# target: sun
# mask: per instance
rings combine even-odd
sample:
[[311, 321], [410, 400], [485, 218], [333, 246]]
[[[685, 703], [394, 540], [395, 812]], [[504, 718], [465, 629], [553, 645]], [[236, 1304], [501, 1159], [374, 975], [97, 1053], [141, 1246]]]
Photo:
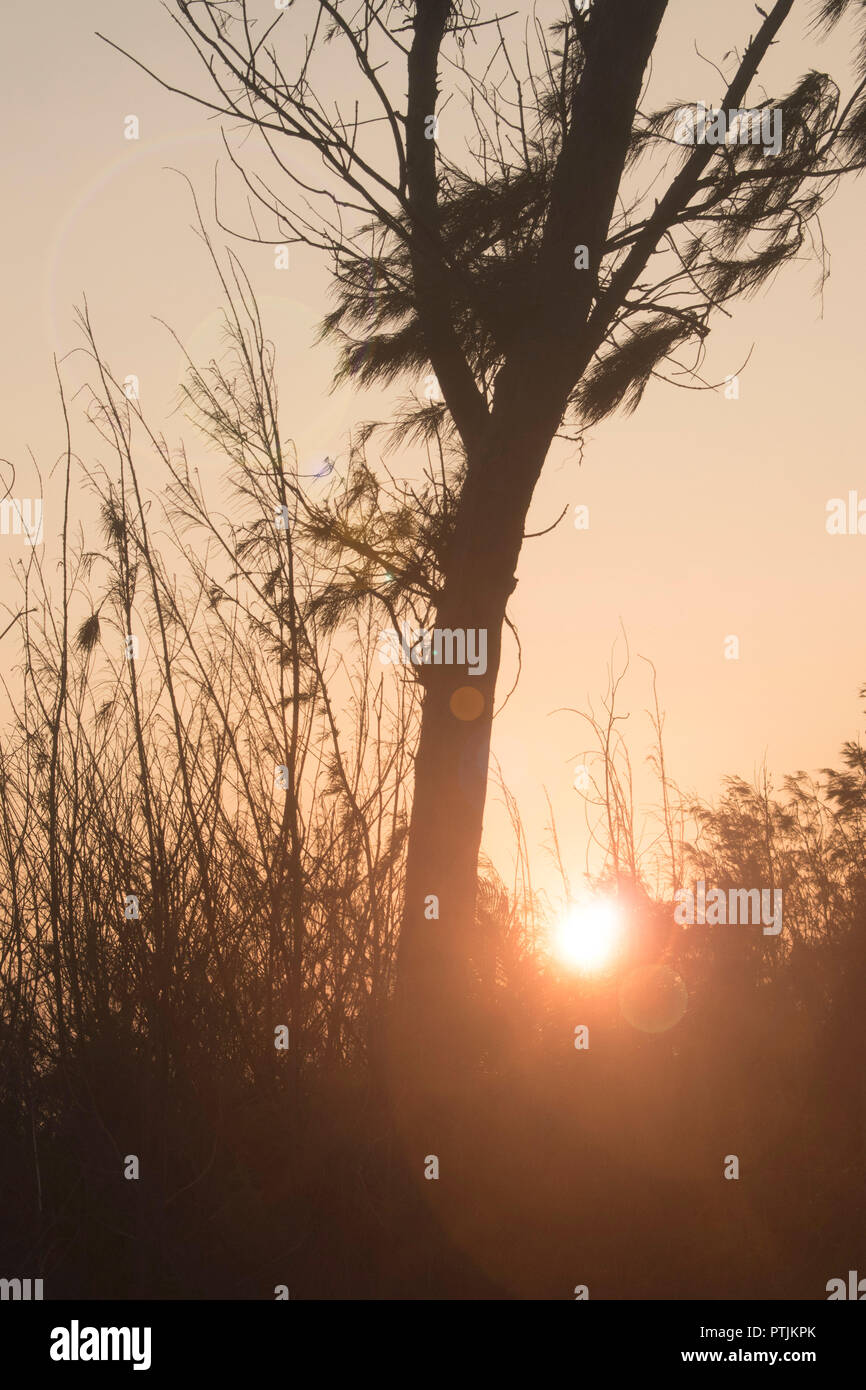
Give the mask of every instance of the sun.
[[608, 898], [598, 898], [570, 906], [555, 931], [553, 947], [556, 955], [562, 963], [586, 973], [602, 970], [612, 962], [619, 948], [623, 934], [623, 923], [621, 911], [616, 901]]

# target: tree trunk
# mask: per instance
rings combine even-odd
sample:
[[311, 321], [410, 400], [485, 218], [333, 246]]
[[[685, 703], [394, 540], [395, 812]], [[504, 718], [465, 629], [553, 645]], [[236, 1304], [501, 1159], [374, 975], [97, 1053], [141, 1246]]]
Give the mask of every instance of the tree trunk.
[[413, 808], [409, 842], [404, 922], [399, 947], [396, 1021], [400, 1068], [407, 1086], [445, 1093], [453, 1082], [456, 1069], [471, 1053], [477, 864], [483, 824], [492, 720], [506, 606], [513, 589], [527, 511], [551, 440], [566, 405], [562, 385], [548, 375], [545, 391], [537, 377], [516, 366], [504, 369], [481, 458], [470, 458], [447, 565], [447, 579], [436, 614], [437, 629], [487, 630], [487, 666], [483, 674], [472, 674], [466, 664], [424, 666], [425, 693], [415, 775]]
[[[507, 600], [513, 590], [527, 512], [550, 444], [560, 425], [571, 392], [603, 338], [616, 304], [590, 315], [604, 243], [628, 151], [635, 108], [667, 0], [610, 0], [589, 24], [585, 76], [573, 90], [568, 130], [552, 187], [549, 214], [522, 321], [509, 341], [489, 416], [456, 342], [446, 293], [428, 265], [420, 238], [413, 256], [415, 286], [429, 354], [467, 452], [467, 468], [436, 617], [438, 629], [487, 630], [487, 670], [473, 676], [465, 664], [424, 668], [425, 690], [408, 855], [405, 910], [398, 962], [396, 1049], [404, 1095], [431, 1089], [446, 1095], [461, 1063], [470, 1057], [477, 862], [482, 830], [493, 707]], [[449, 12], [444, 2], [419, 9], [411, 57], [407, 151], [412, 208], [420, 227], [437, 227], [436, 174], [431, 142], [423, 137], [424, 113], [435, 110], [437, 53]], [[588, 247], [588, 270], [582, 275], [572, 267], [575, 244]]]

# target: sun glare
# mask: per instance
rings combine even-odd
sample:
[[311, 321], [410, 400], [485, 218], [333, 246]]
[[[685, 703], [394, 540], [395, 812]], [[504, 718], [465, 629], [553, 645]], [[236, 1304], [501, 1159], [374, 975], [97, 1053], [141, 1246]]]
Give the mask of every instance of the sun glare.
[[555, 932], [554, 952], [562, 963], [587, 973], [602, 970], [612, 962], [620, 943], [623, 929], [621, 913], [618, 904], [612, 899], [601, 898], [570, 906]]

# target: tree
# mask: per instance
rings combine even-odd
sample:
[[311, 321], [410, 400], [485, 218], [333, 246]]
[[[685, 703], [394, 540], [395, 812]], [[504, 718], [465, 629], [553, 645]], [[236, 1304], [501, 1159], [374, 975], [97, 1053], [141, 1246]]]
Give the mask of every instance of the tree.
[[[276, 218], [277, 241], [303, 241], [331, 255], [337, 301], [323, 328], [343, 343], [342, 369], [365, 383], [433, 369], [445, 401], [413, 403], [398, 423], [403, 430], [438, 431], [458, 452], [450, 464], [448, 516], [432, 597], [438, 629], [487, 629], [487, 671], [473, 677], [465, 663], [423, 669], [424, 705], [416, 763], [398, 992], [419, 1048], [459, 1046], [458, 1005], [470, 994], [477, 870], [501, 640], [529, 506], [551, 442], [570, 421], [581, 431], [619, 408], [634, 410], [650, 378], [671, 362], [699, 383], [711, 316], [734, 298], [751, 295], [809, 243], [821, 207], [844, 173], [862, 168], [866, 154], [865, 64], [847, 101], [829, 75], [810, 70], [782, 97], [745, 106], [766, 56], [793, 14], [811, 14], [823, 32], [847, 16], [863, 25], [863, 0], [775, 0], [736, 57], [733, 34], [718, 99], [727, 125], [690, 123], [676, 102], [646, 114], [641, 108], [647, 71], [666, 14], [667, 0], [572, 0], [551, 9], [545, 28], [533, 13], [518, 65], [505, 36], [516, 15], [483, 17], [471, 0], [287, 1], [268, 22], [257, 22], [245, 0], [175, 0], [176, 22], [194, 46], [210, 79], [207, 95], [186, 92], [208, 109], [258, 133], [280, 179], [262, 178], [251, 155], [224, 136], [229, 156], [252, 196]], [[342, 46], [355, 63], [359, 87], [348, 94], [327, 75], [332, 46]], [[459, 164], [444, 128], [461, 98], [469, 152]], [[759, 133], [779, 118], [783, 135], [777, 150]], [[424, 912], [431, 893], [439, 899], [438, 920]]]

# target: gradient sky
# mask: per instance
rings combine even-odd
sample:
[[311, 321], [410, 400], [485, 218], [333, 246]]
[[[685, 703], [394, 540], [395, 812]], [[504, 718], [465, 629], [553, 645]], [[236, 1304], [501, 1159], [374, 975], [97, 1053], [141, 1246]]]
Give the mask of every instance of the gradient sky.
[[[862, 268], [866, 183], [845, 184], [822, 219], [832, 274], [819, 297], [815, 261], [787, 268], [754, 302], [738, 305], [713, 331], [705, 375], [718, 382], [752, 354], [736, 400], [652, 383], [636, 415], [609, 420], [591, 434], [579, 469], [574, 449], [556, 444], [534, 499], [528, 530], [546, 528], [568, 504], [569, 513], [554, 534], [526, 543], [511, 611], [524, 645], [522, 681], [494, 728], [494, 752], [522, 811], [539, 883], [554, 883], [543, 852], [549, 789], [569, 870], [577, 877], [584, 859], [583, 802], [572, 786], [573, 754], [587, 743], [578, 717], [552, 711], [601, 703], [612, 646], [624, 624], [633, 651], [650, 657], [657, 667], [670, 775], [684, 787], [711, 798], [728, 772], [750, 777], [764, 758], [775, 775], [834, 763], [841, 742], [861, 729], [858, 687], [866, 681], [866, 635], [862, 621], [866, 536], [829, 536], [824, 528], [826, 501], [866, 487], [862, 450], [862, 329], [866, 299]], [[116, 375], [139, 375], [143, 409], [172, 438], [183, 435], [204, 470], [221, 471], [173, 409], [181, 356], [153, 315], [169, 321], [194, 356], [216, 352], [218, 303], [211, 272], [192, 231], [189, 189], [168, 166], [185, 171], [210, 210], [213, 168], [222, 155], [217, 125], [202, 109], [169, 94], [95, 37], [98, 29], [181, 82], [195, 73], [179, 33], [157, 1], [81, 0], [73, 5], [51, 2], [17, 7], [4, 14], [3, 84], [6, 100], [4, 255], [6, 330], [0, 347], [3, 395], [1, 454], [17, 466], [16, 495], [39, 495], [29, 449], [47, 474], [64, 441], [51, 360], [78, 345], [72, 307], [86, 294], [99, 341]], [[314, 345], [315, 328], [327, 306], [327, 268], [312, 250], [293, 247], [291, 270], [277, 273], [270, 248], [238, 244], [276, 347], [283, 426], [303, 459], [345, 453], [347, 430], [382, 410], [382, 396], [328, 393], [333, 349]], [[718, 62], [753, 31], [757, 18], [752, 3], [672, 0], [654, 65], [649, 102], [713, 100], [722, 85], [694, 48]], [[785, 91], [811, 66], [831, 72], [850, 91], [850, 64], [845, 33], [818, 47], [803, 34], [812, 5], [804, 3], [762, 76], [768, 92], [778, 71]], [[648, 750], [648, 678], [638, 661], [624, 696], [636, 766]], [[570, 514], [577, 502], [590, 506], [590, 531], [575, 531]], [[142, 125], [138, 143], [123, 139], [123, 118], [134, 112]], [[501, 816], [489, 814], [488, 848], [501, 850]], [[515, 666], [509, 641], [499, 700], [512, 683]], [[723, 659], [727, 634], [740, 637], [740, 661]], [[19, 541], [0, 537], [0, 560], [14, 559]], [[9, 635], [0, 656], [5, 670], [17, 657]], [[57, 537], [46, 515], [46, 550]]]

